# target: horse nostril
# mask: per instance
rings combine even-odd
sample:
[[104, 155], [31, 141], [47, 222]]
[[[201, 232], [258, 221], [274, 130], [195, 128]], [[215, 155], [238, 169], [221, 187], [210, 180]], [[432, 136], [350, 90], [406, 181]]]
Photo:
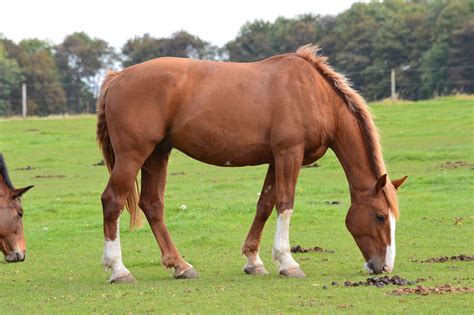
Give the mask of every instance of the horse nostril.
[[372, 262], [369, 262], [367, 265], [369, 269], [372, 269], [370, 270], [375, 271], [374, 266]]
[[15, 261], [23, 261], [21, 259], [22, 257], [20, 253], [18, 252], [15, 253], [16, 258]]

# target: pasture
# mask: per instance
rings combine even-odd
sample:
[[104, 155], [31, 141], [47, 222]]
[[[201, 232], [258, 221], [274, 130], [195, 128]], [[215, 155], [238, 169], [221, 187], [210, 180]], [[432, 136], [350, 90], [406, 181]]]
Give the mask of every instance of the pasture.
[[[0, 304], [2, 313], [145, 313], [154, 312], [177, 313], [271, 313], [304, 312], [318, 313], [351, 312], [395, 313], [401, 311], [415, 313], [469, 313], [474, 301], [473, 293], [456, 293], [440, 295], [392, 295], [393, 287], [344, 287], [344, 281], [364, 280], [369, 276], [362, 270], [363, 258], [343, 222], [350, 202], [346, 179], [341, 166], [331, 151], [318, 162], [318, 167], [302, 168], [298, 182], [295, 208], [290, 231], [291, 244], [306, 247], [320, 246], [335, 253], [302, 253], [293, 255], [307, 275], [306, 279], [290, 279], [279, 277], [271, 260], [271, 250], [275, 228], [275, 212], [269, 220], [262, 239], [261, 256], [270, 274], [264, 277], [246, 276], [242, 270], [245, 260], [241, 256], [240, 247], [252, 222], [256, 203], [266, 171], [266, 166], [239, 168], [220, 168], [203, 164], [175, 151], [171, 154], [166, 195], [166, 222], [177, 247], [201, 275], [196, 280], [173, 280], [171, 271], [161, 268], [159, 250], [148, 225], [138, 231], [128, 232], [128, 215], [122, 215], [121, 237], [124, 262], [139, 282], [134, 285], [111, 285], [106, 283], [109, 273], [104, 272], [101, 265], [103, 239], [100, 197], [108, 177], [105, 166], [93, 166], [102, 159], [95, 141], [95, 116], [0, 121], [0, 151], [4, 154], [14, 186], [36, 185], [23, 199], [25, 229], [28, 249], [26, 262], [19, 264], [0, 263]], [[474, 161], [474, 97], [460, 96], [412, 103], [373, 104], [382, 139], [386, 164], [392, 179], [408, 175], [409, 179], [399, 192], [401, 216], [397, 226], [397, 256], [393, 274], [409, 279], [426, 278], [425, 286], [449, 284], [474, 287], [474, 262], [419, 263], [431, 257], [474, 254], [474, 183], [473, 179]], [[335, 280], [339, 286], [330, 285]]]

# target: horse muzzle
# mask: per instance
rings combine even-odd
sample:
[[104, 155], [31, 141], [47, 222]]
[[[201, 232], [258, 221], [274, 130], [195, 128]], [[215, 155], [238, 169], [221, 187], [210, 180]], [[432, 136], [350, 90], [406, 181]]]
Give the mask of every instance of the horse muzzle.
[[377, 263], [373, 261], [370, 261], [364, 264], [364, 269], [370, 274], [380, 274], [383, 272], [391, 272], [392, 270], [392, 268], [384, 264]]
[[26, 251], [17, 251], [9, 253], [5, 257], [5, 261], [9, 263], [22, 262], [25, 260], [26, 256]]

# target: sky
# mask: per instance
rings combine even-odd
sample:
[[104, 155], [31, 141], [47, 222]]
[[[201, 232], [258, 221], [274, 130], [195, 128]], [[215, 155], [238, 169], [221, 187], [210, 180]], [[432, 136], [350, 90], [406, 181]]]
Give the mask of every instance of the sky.
[[55, 0], [9, 0], [1, 3], [0, 34], [16, 42], [29, 38], [37, 38], [50, 41], [55, 44], [61, 43], [65, 36], [77, 31], [83, 31], [93, 37], [104, 39], [116, 48], [120, 48], [128, 39], [148, 33], [156, 37], [167, 37], [179, 30], [185, 30], [215, 45], [221, 46], [236, 37], [240, 28], [245, 22], [261, 19], [273, 22], [279, 16], [291, 18], [304, 13], [327, 15], [335, 15], [349, 8], [356, 0], [312, 0], [271, 0], [259, 1], [255, 0], [221, 1], [202, 0], [192, 1], [169, 0], [165, 1], [137, 0], [130, 1], [116, 0], [85, 0], [79, 1]]

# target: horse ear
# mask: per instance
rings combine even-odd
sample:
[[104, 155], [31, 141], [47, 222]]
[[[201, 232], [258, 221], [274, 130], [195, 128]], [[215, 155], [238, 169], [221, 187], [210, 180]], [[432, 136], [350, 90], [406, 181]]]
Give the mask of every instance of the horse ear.
[[398, 190], [399, 187], [403, 185], [406, 180], [407, 180], [408, 176], [403, 176], [405, 177], [395, 180], [393, 180], [392, 183], [396, 190]]
[[385, 174], [381, 176], [380, 177], [377, 181], [375, 188], [375, 191], [378, 192], [385, 187], [385, 186], [387, 182], [387, 174]]
[[29, 190], [35, 186], [31, 185], [29, 186], [12, 190], [11, 193], [12, 199], [16, 199], [16, 198], [20, 197]]

